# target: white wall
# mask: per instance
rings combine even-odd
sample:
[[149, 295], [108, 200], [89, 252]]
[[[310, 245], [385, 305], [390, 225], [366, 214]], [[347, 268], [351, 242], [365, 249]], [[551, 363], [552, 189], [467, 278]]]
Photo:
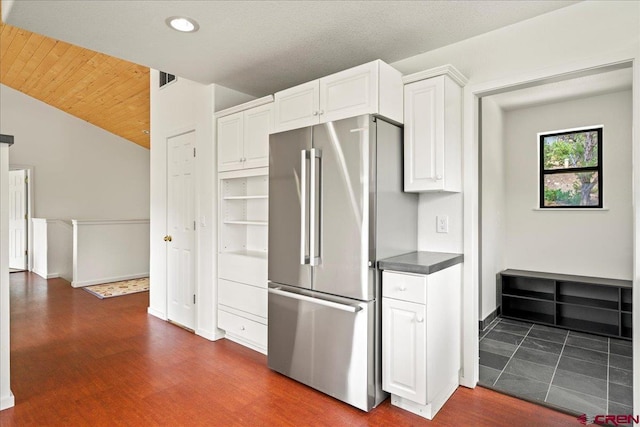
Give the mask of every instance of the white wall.
[[9, 239], [9, 176], [8, 172], [9, 168], [9, 145], [0, 142], [0, 242], [4, 242], [0, 245], [0, 410], [14, 406], [14, 397], [10, 389], [10, 315], [9, 310], [10, 306], [9, 301], [9, 248], [7, 243]]
[[73, 229], [71, 223], [66, 221], [38, 218], [32, 218], [33, 256], [33, 262], [32, 271], [45, 279], [61, 277], [70, 282], [73, 280]]
[[6, 86], [0, 84], [0, 133], [15, 135], [16, 143], [10, 150], [10, 163], [35, 167], [32, 182], [34, 193], [34, 204], [33, 217], [64, 219], [78, 218], [87, 219], [148, 218], [149, 206], [149, 150], [99, 128]]
[[[149, 313], [163, 319], [167, 317], [166, 245], [162, 238], [166, 235], [166, 199], [167, 157], [166, 148], [167, 138], [195, 129], [196, 135], [196, 216], [197, 220], [196, 241], [196, 280], [197, 306], [196, 333], [208, 339], [216, 339], [224, 336], [217, 328], [217, 293], [215, 288], [217, 273], [217, 231], [217, 187], [215, 183], [217, 172], [217, 155], [214, 141], [215, 127], [213, 116], [215, 107], [223, 108], [246, 100], [247, 95], [215, 85], [205, 85], [178, 77], [177, 82], [158, 88], [158, 73], [152, 69], [151, 76], [151, 169], [150, 296]], [[214, 101], [220, 92], [220, 102]]]
[[149, 276], [149, 220], [137, 220], [72, 220], [73, 226], [73, 277], [71, 283], [73, 287], [80, 287], [145, 277]]
[[482, 160], [481, 170], [481, 258], [480, 295], [481, 299], [480, 320], [487, 318], [497, 307], [496, 274], [504, 268], [504, 253], [509, 249], [505, 248], [506, 215], [505, 208], [505, 167], [503, 133], [503, 117], [502, 110], [490, 97], [482, 98], [481, 156]]
[[[467, 86], [504, 78], [515, 78], [519, 75], [526, 75], [532, 70], [543, 69], [596, 55], [600, 53], [624, 49], [638, 44], [640, 21], [640, 2], [614, 1], [603, 2], [594, 1], [580, 3], [438, 49], [395, 62], [390, 64], [405, 75], [451, 63], [470, 79]], [[459, 252], [463, 250], [462, 214], [463, 194], [441, 195], [422, 194], [420, 198], [418, 246], [420, 250], [436, 250]], [[450, 231], [447, 235], [435, 233], [436, 215], [448, 215]], [[607, 32], [593, 31], [593, 28], [606, 28]], [[580, 25], [567, 25], [566, 22], [580, 22]]]
[[[434, 200], [428, 211], [449, 215], [451, 224], [464, 221], [463, 243], [458, 241], [458, 236], [450, 233], [451, 241], [447, 245], [463, 247], [465, 256], [463, 300], [464, 358], [460, 382], [467, 386], [475, 386], [478, 376], [478, 364], [477, 321], [479, 317], [478, 304], [478, 278], [477, 159], [477, 123], [475, 94], [512, 85], [566, 72], [631, 58], [635, 58], [637, 70], [640, 57], [640, 2], [622, 1], [591, 1], [583, 2], [469, 39], [390, 64], [406, 75], [447, 64], [456, 66], [470, 80], [465, 89], [464, 146], [463, 150], [465, 193], [458, 196], [461, 201], [455, 202]], [[434, 214], [424, 217], [424, 207], [419, 220], [423, 228], [432, 224]], [[428, 245], [425, 234], [420, 234], [419, 248]], [[637, 92], [640, 78], [636, 69], [635, 87]], [[636, 393], [635, 406], [640, 406], [640, 393]], [[636, 357], [635, 368], [640, 371], [640, 357]], [[635, 327], [640, 325], [640, 316], [634, 316]], [[636, 267], [636, 279], [640, 284], [640, 269]], [[640, 242], [637, 231], [636, 242]], [[640, 294], [634, 291], [634, 298]], [[633, 127], [638, 130], [637, 122]]]
[[[631, 90], [589, 98], [505, 112], [505, 171], [507, 212], [505, 262], [507, 268], [613, 278], [630, 280], [632, 276], [632, 229], [631, 150]], [[534, 210], [538, 203], [538, 133], [600, 124], [604, 125], [602, 146], [603, 150], [603, 191], [605, 211], [584, 210], [578, 211]]]

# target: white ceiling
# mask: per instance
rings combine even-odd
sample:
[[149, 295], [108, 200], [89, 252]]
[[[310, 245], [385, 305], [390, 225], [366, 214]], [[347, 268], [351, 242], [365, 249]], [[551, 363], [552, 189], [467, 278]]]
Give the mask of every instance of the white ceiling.
[[[264, 95], [375, 59], [381, 59], [389, 63], [431, 50], [576, 3], [576, 1], [477, 0], [473, 1], [248, 1], [90, 0], [2, 0], [2, 10], [5, 22], [41, 34], [204, 83], [215, 83], [257, 96]], [[165, 18], [177, 15], [192, 17], [201, 25], [198, 32], [189, 34], [179, 33], [166, 27]]]
[[617, 69], [564, 80], [511, 91], [491, 96], [492, 100], [503, 109], [507, 111], [565, 101], [631, 89], [633, 77], [631, 66], [626, 68]]

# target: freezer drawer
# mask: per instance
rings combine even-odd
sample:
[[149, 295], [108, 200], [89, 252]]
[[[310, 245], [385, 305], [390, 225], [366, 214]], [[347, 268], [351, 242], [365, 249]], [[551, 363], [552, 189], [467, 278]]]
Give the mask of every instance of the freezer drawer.
[[363, 410], [367, 411], [379, 403], [382, 392], [375, 389], [375, 335], [373, 330], [375, 307], [376, 301], [364, 302], [325, 295], [320, 300], [318, 292], [300, 290], [270, 283], [268, 299], [269, 320], [268, 329], [268, 366], [274, 370]]

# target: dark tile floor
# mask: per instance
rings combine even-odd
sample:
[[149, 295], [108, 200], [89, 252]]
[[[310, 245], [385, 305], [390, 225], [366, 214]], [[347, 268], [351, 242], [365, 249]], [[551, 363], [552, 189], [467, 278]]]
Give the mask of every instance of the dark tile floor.
[[632, 342], [506, 319], [498, 318], [480, 334], [480, 385], [530, 400], [543, 402], [566, 409], [577, 414], [597, 415], [602, 414], [634, 414], [632, 407]]

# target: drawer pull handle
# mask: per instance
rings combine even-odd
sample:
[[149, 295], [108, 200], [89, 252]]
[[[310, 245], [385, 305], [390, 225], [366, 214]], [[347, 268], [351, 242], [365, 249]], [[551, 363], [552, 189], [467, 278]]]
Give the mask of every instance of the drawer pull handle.
[[245, 326], [240, 326], [240, 330], [243, 331], [245, 330]]
[[403, 292], [407, 290], [408, 289], [404, 286], [400, 286], [399, 289], [399, 290]]
[[424, 322], [424, 318], [420, 317], [417, 317], [416, 320], [417, 323], [422, 323]]

